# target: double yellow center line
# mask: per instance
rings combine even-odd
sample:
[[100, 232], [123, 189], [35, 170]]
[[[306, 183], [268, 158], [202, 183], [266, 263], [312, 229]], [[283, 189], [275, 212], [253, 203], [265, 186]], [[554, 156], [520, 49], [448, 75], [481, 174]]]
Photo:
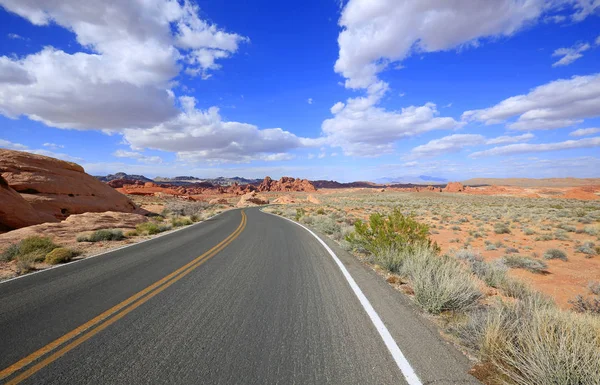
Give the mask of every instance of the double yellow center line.
[[242, 219], [236, 230], [224, 240], [206, 252], [180, 268], [108, 310], [20, 360], [0, 371], [0, 381], [23, 369], [44, 356], [45, 358], [10, 380], [7, 384], [17, 384], [31, 376], [46, 366], [108, 327], [170, 286], [185, 276], [222, 250], [234, 240], [244, 230], [247, 221], [245, 212], [241, 211]]

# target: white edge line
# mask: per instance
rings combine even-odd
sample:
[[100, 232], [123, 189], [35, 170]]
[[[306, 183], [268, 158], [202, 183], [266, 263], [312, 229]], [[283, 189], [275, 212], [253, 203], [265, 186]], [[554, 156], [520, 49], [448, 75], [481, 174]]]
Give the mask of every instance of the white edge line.
[[285, 217], [262, 211], [263, 212], [281, 218], [285, 219], [303, 228], [316, 238], [320, 243], [328, 252], [340, 269], [348, 282], [354, 293], [358, 298], [361, 304], [379, 333], [397, 365], [409, 385], [423, 385], [412, 367], [401, 351], [396, 342], [391, 335], [389, 331], [369, 301], [353, 278], [340, 260], [330, 247], [318, 236], [312, 230], [297, 222]]
[[141, 244], [182, 230], [188, 229], [194, 226], [201, 224], [226, 212], [234, 210], [239, 208], [230, 208], [199, 222], [186, 226], [161, 233], [153, 237], [133, 243], [114, 248], [73, 261], [57, 265], [30, 273], [0, 281], [0, 285], [8, 282], [46, 272], [52, 270], [71, 265], [110, 253], [123, 249]]

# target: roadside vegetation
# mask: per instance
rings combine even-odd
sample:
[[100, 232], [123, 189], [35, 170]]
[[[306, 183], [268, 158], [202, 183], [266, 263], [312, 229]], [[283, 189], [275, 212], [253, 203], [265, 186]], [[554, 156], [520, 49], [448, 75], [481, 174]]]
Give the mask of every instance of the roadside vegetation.
[[[295, 205], [271, 207], [267, 210], [293, 219], [326, 234], [341, 246], [369, 264], [397, 288], [410, 296], [424, 312], [431, 314], [448, 336], [479, 361], [479, 365], [486, 368], [482, 382], [493, 384], [600, 384], [600, 282], [589, 283], [589, 292], [570, 300], [571, 310], [563, 309], [555, 305], [554, 301], [512, 275], [511, 269], [520, 269], [534, 276], [548, 275], [553, 263], [571, 263], [565, 251], [556, 247], [546, 248], [542, 258], [526, 244], [517, 244], [512, 240], [515, 233], [533, 237], [545, 235], [554, 243], [558, 237], [564, 243], [573, 242], [582, 255], [598, 254], [592, 241], [578, 244], [568, 234], [598, 236], [596, 224], [600, 221], [600, 205], [589, 205], [579, 211], [564, 207], [582, 205], [563, 202], [547, 219], [568, 218], [574, 213], [580, 226], [560, 222], [556, 225], [544, 224], [533, 229], [535, 220], [521, 214], [535, 210], [538, 216], [544, 215], [537, 206], [527, 207], [529, 200], [523, 199], [518, 210], [499, 207], [504, 213], [479, 206], [459, 207], [452, 217], [441, 206], [447, 202], [422, 198], [419, 205], [410, 199], [396, 200], [400, 205], [393, 206], [379, 195], [372, 195], [370, 199], [379, 200], [376, 204], [359, 201], [354, 209], [352, 202], [334, 203], [335, 196], [327, 203], [317, 207]], [[443, 229], [460, 234], [465, 224], [471, 225], [468, 235], [455, 241], [456, 248], [443, 250], [431, 237]], [[501, 255], [495, 259], [487, 260], [471, 245], [479, 239], [484, 249]], [[490, 234], [507, 237], [500, 240], [487, 240]], [[459, 214], [469, 209], [469, 216]], [[418, 219], [428, 218], [428, 224]]]
[[75, 251], [55, 244], [49, 237], [30, 236], [21, 240], [21, 241], [8, 247], [0, 256], [0, 260], [5, 262], [16, 261], [16, 265], [18, 274], [24, 274], [36, 269], [36, 264], [46, 263], [51, 265], [68, 262], [79, 254]]

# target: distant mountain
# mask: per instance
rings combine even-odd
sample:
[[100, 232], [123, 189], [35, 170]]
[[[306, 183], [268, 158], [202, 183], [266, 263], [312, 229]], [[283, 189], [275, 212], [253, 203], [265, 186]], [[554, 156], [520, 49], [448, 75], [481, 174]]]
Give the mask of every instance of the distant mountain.
[[376, 183], [365, 181], [360, 181], [345, 183], [343, 183], [331, 180], [330, 181], [324, 180], [314, 180], [310, 181], [317, 189], [326, 188], [373, 188], [380, 187]]
[[446, 178], [424, 175], [420, 175], [417, 177], [385, 177], [373, 180], [375, 183], [382, 184], [404, 184], [408, 183], [419, 184], [442, 183], [449, 182]]
[[107, 176], [95, 176], [95, 179], [96, 178], [103, 182], [109, 182], [113, 180], [123, 179], [130, 180], [137, 180], [143, 182], [153, 182], [153, 180], [142, 175], [128, 174], [127, 174], [123, 172], [118, 172], [118, 173], [106, 175]]
[[262, 181], [262, 179], [248, 179], [240, 177], [235, 177], [199, 178], [191, 176], [177, 176], [172, 178], [164, 177], [157, 177], [153, 180], [157, 183], [164, 183], [176, 185], [185, 185], [199, 183], [209, 183], [213, 185], [228, 186], [232, 185], [236, 183], [240, 185], [253, 184], [260, 184]]

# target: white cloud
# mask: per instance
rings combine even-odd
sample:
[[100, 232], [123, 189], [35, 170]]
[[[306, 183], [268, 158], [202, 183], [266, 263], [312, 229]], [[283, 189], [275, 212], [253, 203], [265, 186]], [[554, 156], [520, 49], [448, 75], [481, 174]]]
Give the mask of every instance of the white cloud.
[[153, 164], [158, 164], [162, 163], [162, 159], [158, 156], [148, 156], [141, 154], [143, 153], [132, 151], [118, 150], [113, 153], [113, 156], [120, 158], [129, 158], [137, 160], [144, 163]]
[[569, 65], [578, 59], [584, 56], [582, 53], [590, 49], [592, 47], [587, 43], [578, 44], [567, 48], [562, 48], [556, 49], [552, 55], [554, 57], [561, 57], [558, 61], [552, 64], [553, 67]]
[[28, 147], [22, 144], [8, 141], [9, 140], [0, 139], [0, 148], [4, 148], [8, 149], [24, 151], [28, 149]]
[[78, 157], [74, 157], [67, 154], [61, 153], [52, 152], [45, 149], [31, 149], [27, 146], [22, 144], [8, 141], [9, 140], [0, 139], [0, 148], [5, 148], [13, 150], [24, 151], [35, 154], [42, 155], [59, 159], [72, 162], [80, 162], [84, 159]]
[[600, 36], [598, 36], [595, 41], [596, 46], [597, 45], [600, 45]]
[[200, 110], [195, 107], [196, 100], [191, 97], [181, 97], [180, 100], [183, 110], [179, 115], [172, 119], [148, 129], [127, 129], [123, 131], [125, 140], [135, 149], [149, 148], [165, 151], [176, 152], [178, 159], [191, 162], [206, 161], [213, 163], [223, 163], [227, 162], [238, 163], [248, 162], [252, 160], [261, 160], [270, 161], [290, 159], [291, 155], [284, 153], [297, 148], [318, 145], [319, 140], [298, 137], [292, 133], [279, 128], [259, 129], [253, 125], [245, 123], [223, 121], [217, 107], [212, 107], [207, 110]]
[[313, 159], [317, 156], [313, 153], [309, 153], [307, 157], [309, 160], [312, 159]]
[[528, 144], [524, 143], [518, 144], [513, 144], [505, 146], [497, 147], [487, 150], [473, 153], [469, 156], [472, 158], [478, 158], [490, 156], [505, 155], [554, 151], [570, 149], [591, 148], [600, 146], [600, 137], [596, 137], [592, 138], [589, 138], [577, 140], [570, 140], [562, 142], [541, 144]]
[[307, 101], [308, 104], [312, 104], [313, 103], [313, 99], [312, 98], [308, 98]]
[[16, 59], [2, 56], [0, 62], [0, 113], [12, 118], [22, 115], [54, 127], [85, 129], [121, 129], [129, 127], [150, 127], [177, 115], [170, 82], [183, 69], [189, 73], [208, 76], [208, 71], [219, 67], [214, 61], [237, 52], [238, 44], [248, 39], [237, 34], [225, 32], [199, 18], [197, 7], [186, 0], [182, 2], [167, 0], [101, 2], [87, 1], [0, 0], [0, 5], [39, 26], [57, 24], [73, 32], [82, 48], [80, 52], [70, 53], [51, 47], [46, 47], [40, 52]]
[[412, 149], [409, 155], [410, 158], [414, 158], [429, 157], [459, 152], [464, 148], [485, 143], [485, 139], [482, 135], [472, 134], [454, 134], [438, 139], [432, 140], [426, 144], [418, 146]]
[[64, 145], [61, 145], [53, 143], [44, 143], [43, 146], [49, 148], [53, 150], [56, 150], [61, 149], [65, 147]]
[[387, 85], [382, 82], [371, 86], [367, 96], [347, 99], [346, 104], [338, 102], [330, 110], [335, 116], [322, 122], [322, 130], [329, 145], [343, 148], [344, 155], [363, 156], [376, 156], [393, 151], [395, 141], [404, 138], [435, 130], [459, 128], [462, 124], [449, 117], [438, 117], [438, 112], [435, 104], [427, 103], [422, 106], [411, 106], [403, 108], [399, 111], [388, 111], [376, 106], [387, 90]]
[[518, 116], [516, 122], [508, 123], [508, 128], [515, 130], [529, 130], [562, 128], [580, 123], [583, 119], [600, 116], [600, 73], [587, 76], [575, 76], [570, 79], [560, 79], [535, 88], [527, 94], [515, 96], [504, 100], [492, 107], [478, 110], [466, 111], [461, 118], [466, 121], [479, 121], [488, 124], [496, 124], [501, 123], [511, 118]]
[[8, 33], [7, 36], [9, 39], [18, 40], [29, 40], [17, 34], [13, 33]]
[[[366, 88], [378, 81], [377, 74], [386, 68], [390, 62], [400, 61], [414, 53], [444, 51], [467, 45], [478, 45], [483, 37], [510, 36], [527, 25], [536, 22], [544, 12], [565, 3], [572, 3], [572, 0], [558, 0], [550, 2], [543, 0], [477, 0], [473, 1], [421, 0], [400, 1], [396, 0], [349, 0], [343, 10], [339, 23], [343, 29], [338, 38], [339, 49], [339, 57], [335, 65], [335, 71], [346, 78], [346, 88]], [[576, 8], [580, 18], [584, 18], [590, 11]]]
[[530, 133], [526, 133], [526, 134], [515, 136], [502, 136], [486, 140], [486, 144], [490, 145], [495, 144], [517, 143], [522, 141], [526, 141], [530, 139], [534, 138], [534, 135]]
[[600, 133], [600, 128], [581, 128], [583, 129], [578, 129], [570, 133], [569, 135], [572, 136], [578, 137], [592, 135], [598, 133]]

